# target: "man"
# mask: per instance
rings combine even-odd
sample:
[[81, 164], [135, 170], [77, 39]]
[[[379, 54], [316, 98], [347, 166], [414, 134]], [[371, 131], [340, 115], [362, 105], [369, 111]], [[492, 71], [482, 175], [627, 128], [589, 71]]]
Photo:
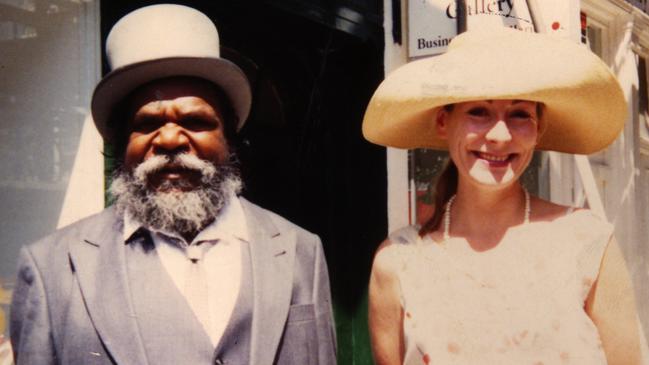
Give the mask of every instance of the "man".
[[179, 5], [154, 5], [128, 14], [115, 25], [106, 42], [106, 52], [113, 71], [96, 87], [92, 103], [93, 118], [104, 139], [116, 145], [121, 163], [110, 189], [115, 198], [114, 206], [95, 216], [87, 218], [23, 249], [11, 310], [10, 332], [17, 364], [335, 364], [335, 344], [327, 269], [319, 239], [280, 217], [237, 196], [241, 185], [231, 141], [250, 111], [250, 85], [239, 68], [219, 57], [218, 33], [204, 13]]

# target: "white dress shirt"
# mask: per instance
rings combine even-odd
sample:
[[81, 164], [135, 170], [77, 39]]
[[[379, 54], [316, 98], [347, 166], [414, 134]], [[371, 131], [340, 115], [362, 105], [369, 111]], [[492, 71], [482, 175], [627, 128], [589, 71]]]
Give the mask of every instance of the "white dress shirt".
[[[212, 247], [208, 248], [202, 259], [207, 278], [208, 302], [210, 323], [202, 323], [214, 346], [218, 344], [228, 324], [239, 294], [241, 277], [241, 249], [242, 242], [248, 242], [248, 232], [244, 213], [239, 198], [233, 195], [228, 201], [216, 220], [200, 232], [191, 243], [187, 243], [183, 238], [176, 234], [150, 230], [156, 251], [163, 266], [182, 295], [187, 298], [185, 291], [186, 279], [191, 263], [186, 255], [184, 247], [204, 240], [204, 244], [212, 243]], [[126, 214], [124, 221], [124, 239], [127, 240], [138, 229], [146, 226], [134, 220], [130, 215]]]

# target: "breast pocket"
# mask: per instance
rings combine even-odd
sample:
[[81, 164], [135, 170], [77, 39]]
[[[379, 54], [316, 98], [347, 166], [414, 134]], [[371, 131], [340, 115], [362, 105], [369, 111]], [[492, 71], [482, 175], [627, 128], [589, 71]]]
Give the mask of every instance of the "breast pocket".
[[300, 305], [292, 305], [289, 309], [288, 317], [280, 345], [277, 364], [282, 365], [294, 364], [297, 365], [318, 365], [318, 342], [315, 315], [315, 309], [313, 304], [302, 304]]

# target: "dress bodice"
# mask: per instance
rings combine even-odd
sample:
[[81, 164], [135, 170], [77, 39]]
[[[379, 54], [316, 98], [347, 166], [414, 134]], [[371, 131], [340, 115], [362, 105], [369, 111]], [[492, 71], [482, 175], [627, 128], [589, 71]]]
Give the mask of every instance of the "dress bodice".
[[606, 363], [597, 329], [584, 310], [584, 303], [598, 274], [603, 253], [612, 233], [612, 226], [589, 211], [580, 210], [550, 222], [536, 222], [511, 228], [495, 248], [481, 253], [448, 249], [451, 245], [467, 244], [460, 238], [452, 238], [444, 243], [435, 242], [428, 236], [420, 238], [415, 227], [408, 227], [391, 234], [391, 241], [398, 246], [399, 267], [398, 276], [404, 313], [405, 364], [527, 364], [531, 365], [574, 364], [594, 365]]

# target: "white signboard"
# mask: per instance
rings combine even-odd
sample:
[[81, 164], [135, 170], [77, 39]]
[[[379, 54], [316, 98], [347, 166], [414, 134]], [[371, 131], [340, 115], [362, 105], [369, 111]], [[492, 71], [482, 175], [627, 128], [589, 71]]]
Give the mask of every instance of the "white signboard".
[[[437, 54], [445, 52], [448, 44], [457, 33], [457, 2], [453, 0], [408, 0], [408, 49], [409, 57], [419, 57]], [[525, 0], [465, 0], [467, 11], [467, 26], [469, 30], [504, 26], [530, 32], [534, 31], [530, 13]], [[578, 21], [578, 0], [542, 0], [538, 2], [541, 13], [539, 17], [546, 32], [569, 36], [569, 31], [575, 28]]]

